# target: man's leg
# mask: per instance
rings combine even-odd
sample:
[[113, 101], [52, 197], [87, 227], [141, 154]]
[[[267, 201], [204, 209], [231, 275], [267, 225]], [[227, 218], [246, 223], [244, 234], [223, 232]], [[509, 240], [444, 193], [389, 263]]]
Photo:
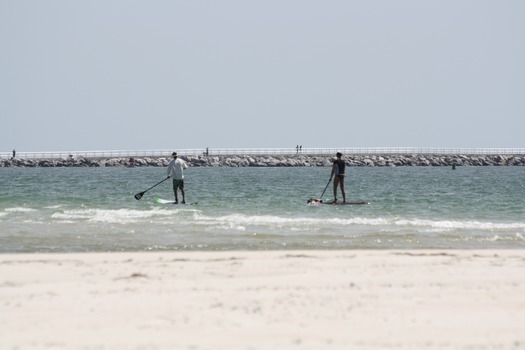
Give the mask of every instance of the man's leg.
[[346, 202], [346, 198], [344, 182], [344, 178], [345, 177], [341, 176], [340, 183], [341, 190], [343, 198], [343, 202]]
[[185, 204], [186, 203], [185, 200], [184, 181], [185, 180], [180, 180], [178, 187], [180, 189], [182, 196], [182, 204]]
[[178, 185], [178, 181], [174, 179], [173, 182], [173, 188], [175, 200], [175, 204], [178, 204], [178, 196], [177, 191]]
[[335, 176], [334, 181], [334, 186], [333, 190], [334, 196], [334, 202], [337, 201], [337, 188], [339, 184], [339, 176]]

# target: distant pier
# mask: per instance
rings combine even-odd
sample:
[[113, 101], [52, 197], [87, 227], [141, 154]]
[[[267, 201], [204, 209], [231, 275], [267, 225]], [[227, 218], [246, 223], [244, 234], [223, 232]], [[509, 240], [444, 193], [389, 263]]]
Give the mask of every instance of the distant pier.
[[[80, 157], [89, 158], [105, 158], [136, 157], [140, 158], [149, 157], [170, 157], [173, 151], [177, 151], [179, 155], [190, 156], [273, 156], [277, 155], [288, 156], [298, 155], [319, 156], [330, 156], [340, 152], [347, 156], [354, 155], [472, 155], [502, 155], [506, 156], [515, 155], [525, 155], [525, 148], [439, 148], [417, 147], [353, 147], [331, 148], [304, 148], [301, 146], [300, 150], [296, 147], [282, 148], [220, 148], [178, 149], [122, 150], [67, 151], [44, 152], [34, 151], [29, 152], [21, 151], [16, 151], [16, 159], [37, 159], [76, 158]], [[0, 152], [0, 159], [12, 159], [12, 151], [7, 152]]]
[[[303, 148], [302, 151], [295, 148], [266, 149], [262, 148], [242, 149], [210, 149], [195, 150], [176, 149], [182, 159], [186, 160], [192, 167], [302, 167], [331, 166], [336, 152], [342, 152], [348, 166], [374, 167], [427, 166], [525, 166], [525, 149], [493, 149], [410, 148]], [[74, 152], [18, 152], [15, 158], [7, 153], [0, 154], [0, 167], [158, 167], [165, 167], [171, 159], [171, 150], [147, 150], [145, 151], [96, 151]]]

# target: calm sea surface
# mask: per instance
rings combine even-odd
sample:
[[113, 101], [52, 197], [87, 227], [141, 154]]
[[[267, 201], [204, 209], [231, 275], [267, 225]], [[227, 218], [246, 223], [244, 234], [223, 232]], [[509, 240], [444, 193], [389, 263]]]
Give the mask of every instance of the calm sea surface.
[[[191, 168], [187, 170], [185, 183], [189, 205], [157, 204], [154, 197], [173, 199], [171, 181], [166, 181], [145, 194], [141, 201], [132, 197], [165, 178], [165, 168], [0, 168], [0, 253], [25, 252], [144, 251], [169, 250], [241, 250], [322, 249], [525, 248], [525, 167], [459, 167], [455, 170], [442, 167], [398, 167], [394, 168], [349, 168], [347, 178], [347, 201], [369, 201], [369, 205], [347, 206], [306, 206], [306, 199], [320, 196], [329, 178], [330, 168]], [[331, 185], [323, 198], [332, 199]]]

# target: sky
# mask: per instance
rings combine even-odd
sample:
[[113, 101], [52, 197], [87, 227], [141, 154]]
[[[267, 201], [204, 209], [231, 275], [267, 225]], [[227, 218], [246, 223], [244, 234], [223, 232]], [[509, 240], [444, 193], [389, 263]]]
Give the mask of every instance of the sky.
[[19, 151], [60, 151], [222, 148], [341, 147], [525, 147], [525, 1], [521, 0], [316, 0], [267, 0], [261, 1], [217, 0], [0, 0], [0, 152]]

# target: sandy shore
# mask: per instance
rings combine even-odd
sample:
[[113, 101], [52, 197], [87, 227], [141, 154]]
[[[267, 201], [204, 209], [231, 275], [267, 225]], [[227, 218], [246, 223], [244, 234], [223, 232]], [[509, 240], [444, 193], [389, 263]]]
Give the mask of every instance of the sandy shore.
[[525, 250], [437, 250], [433, 251], [337, 251], [201, 252], [66, 254], [0, 255], [0, 349], [152, 350], [157, 349], [498, 349], [525, 349]]

